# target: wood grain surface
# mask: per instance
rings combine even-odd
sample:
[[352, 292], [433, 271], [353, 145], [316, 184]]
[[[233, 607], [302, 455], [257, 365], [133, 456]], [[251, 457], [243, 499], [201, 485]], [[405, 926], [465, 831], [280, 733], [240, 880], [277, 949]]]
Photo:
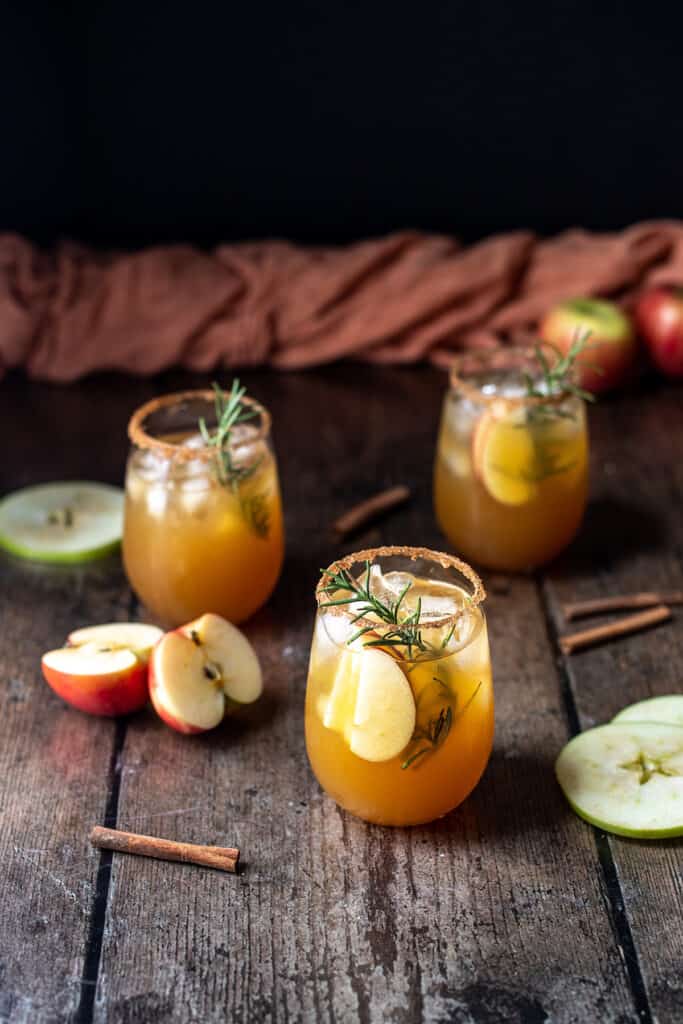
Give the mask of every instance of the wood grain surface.
[[[337, 366], [304, 374], [245, 373], [245, 384], [271, 409], [287, 517], [287, 562], [273, 600], [245, 627], [263, 662], [266, 695], [258, 704], [210, 734], [186, 738], [167, 729], [148, 709], [117, 724], [66, 709], [40, 679], [39, 656], [77, 625], [130, 615], [148, 621], [129, 593], [117, 562], [58, 573], [6, 560], [2, 563], [0, 654], [4, 710], [0, 725], [1, 878], [0, 1020], [141, 1023], [200, 1021], [525, 1022], [674, 1022], [682, 1018], [681, 844], [610, 839], [572, 816], [553, 778], [552, 761], [571, 732], [606, 720], [627, 702], [656, 693], [683, 691], [681, 612], [668, 625], [562, 660], [557, 646], [561, 602], [618, 592], [682, 587], [683, 405], [680, 391], [663, 389], [611, 400], [591, 412], [594, 447], [594, 500], [581, 537], [556, 566], [533, 579], [489, 577], [488, 611], [497, 701], [495, 754], [478, 789], [458, 811], [430, 827], [391, 830], [368, 826], [342, 812], [322, 794], [307, 765], [303, 737], [303, 702], [317, 571], [341, 553], [380, 542], [443, 546], [431, 510], [431, 465], [444, 378], [434, 370]], [[121, 481], [126, 452], [125, 425], [132, 407], [155, 393], [206, 382], [206, 378], [171, 373], [154, 382], [105, 377], [67, 388], [30, 384], [14, 376], [0, 385], [2, 423], [18, 437], [1, 464], [1, 491], [51, 478], [80, 477]], [[240, 847], [242, 869], [235, 875], [91, 849], [87, 836], [96, 823], [188, 842]], [[403, 483], [411, 487], [412, 501], [346, 543], [336, 540], [331, 523], [346, 509], [383, 488]]]
[[[616, 402], [595, 411], [593, 419], [592, 508], [579, 541], [547, 574], [546, 587], [555, 621], [560, 622], [559, 602], [641, 590], [682, 590], [683, 582], [683, 395], [680, 391], [664, 401], [659, 394], [643, 395], [631, 402]], [[598, 836], [605, 857], [614, 859], [613, 880], [619, 889], [614, 897], [624, 905], [623, 915], [634, 942], [628, 965], [645, 1011], [661, 1022], [683, 1020], [683, 840], [649, 842]], [[599, 649], [574, 655], [565, 665], [570, 690], [569, 699], [576, 711], [576, 726], [582, 729], [607, 721], [626, 704], [657, 695], [683, 692], [683, 610], [673, 607], [671, 621], [635, 637], [627, 637]]]

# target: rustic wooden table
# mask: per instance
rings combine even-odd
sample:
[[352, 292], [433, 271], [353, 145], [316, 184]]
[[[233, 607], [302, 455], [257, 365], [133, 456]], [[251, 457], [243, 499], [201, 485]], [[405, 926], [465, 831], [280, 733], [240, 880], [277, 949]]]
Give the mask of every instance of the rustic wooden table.
[[[303, 734], [303, 700], [317, 570], [342, 552], [381, 541], [443, 546], [431, 509], [431, 464], [444, 378], [434, 370], [343, 367], [290, 375], [245, 373], [250, 390], [272, 409], [287, 517], [287, 563], [275, 597], [246, 628], [264, 663], [267, 694], [245, 721], [196, 738], [175, 735], [148, 711], [118, 722], [87, 717], [61, 704], [40, 678], [40, 655], [81, 624], [142, 616], [117, 561], [61, 571], [3, 559], [1, 592], [0, 845], [0, 1018], [12, 1022], [191, 1022], [350, 1021], [371, 1022], [671, 1022], [683, 1020], [683, 843], [646, 843], [610, 837], [573, 817], [554, 782], [552, 762], [569, 735], [609, 718], [628, 701], [683, 689], [683, 612], [660, 628], [563, 660], [557, 649], [561, 601], [643, 588], [683, 587], [683, 391], [664, 387], [605, 402], [592, 411], [593, 499], [580, 539], [555, 567], [532, 578], [494, 579], [488, 607], [497, 699], [496, 748], [482, 783], [459, 810], [433, 826], [402, 830], [369, 827], [337, 809], [321, 792], [307, 765]], [[126, 453], [125, 425], [132, 408], [153, 394], [206, 381], [177, 373], [152, 381], [105, 377], [68, 387], [40, 386], [12, 376], [0, 385], [3, 449], [0, 492], [54, 478], [89, 478], [121, 483]], [[238, 876], [91, 849], [87, 835], [95, 822], [201, 843], [241, 846], [245, 866]], [[412, 503], [341, 548], [330, 535], [330, 520], [357, 500], [397, 481], [414, 488]]]

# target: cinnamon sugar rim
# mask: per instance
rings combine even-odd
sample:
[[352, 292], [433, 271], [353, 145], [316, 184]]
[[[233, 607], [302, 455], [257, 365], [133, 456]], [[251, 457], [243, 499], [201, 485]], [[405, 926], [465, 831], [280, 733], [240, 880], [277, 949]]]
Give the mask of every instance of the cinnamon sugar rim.
[[[129, 421], [127, 430], [130, 441], [138, 448], [151, 449], [164, 455], [182, 460], [211, 459], [216, 451], [206, 446], [199, 448], [190, 448], [185, 445], [163, 440], [147, 432], [144, 426], [145, 421], [152, 415], [162, 409], [192, 401], [206, 401], [213, 407], [215, 393], [208, 389], [198, 389], [167, 394], [150, 400], [135, 410]], [[259, 421], [254, 434], [244, 443], [251, 444], [259, 440], [264, 440], [270, 435], [271, 417], [267, 409], [254, 399], [245, 396], [240, 400], [257, 412]], [[253, 424], [257, 417], [249, 421]]]
[[[481, 386], [468, 380], [462, 371], [462, 367], [469, 361], [481, 360], [481, 369], [499, 370], [503, 372], [523, 368], [525, 361], [538, 369], [534, 346], [499, 346], [498, 348], [472, 352], [466, 352], [456, 357], [451, 366], [449, 376], [450, 388], [458, 391], [471, 401], [481, 404], [506, 403], [510, 407], [535, 406], [561, 403], [574, 396], [567, 390], [540, 396], [531, 396], [527, 395], [511, 396], [496, 394], [485, 394]], [[548, 346], [556, 357], [558, 353], [547, 342], [539, 341], [538, 346]], [[514, 362], [515, 357], [519, 357], [519, 363]], [[496, 357], [500, 357], [500, 361], [496, 365]]]
[[[331, 596], [323, 590], [332, 573], [339, 570], [350, 570], [352, 566], [368, 561], [372, 564], [376, 558], [402, 556], [414, 561], [421, 559], [439, 564], [446, 569], [455, 569], [471, 584], [473, 591], [468, 595], [468, 609], [462, 609], [437, 619], [430, 619], [428, 624], [422, 624], [424, 628], [437, 629], [453, 624], [471, 607], [476, 607], [484, 601], [486, 594], [481, 578], [468, 564], [453, 555], [421, 547], [399, 546], [382, 546], [375, 548], [355, 552], [336, 560], [323, 570], [315, 592], [318, 608]], [[327, 607], [326, 612], [341, 615], [348, 614], [348, 605]], [[373, 620], [360, 618], [355, 623], [359, 628], [368, 624], [374, 626], [385, 625], [389, 628], [394, 628], [389, 624], [379, 624]]]

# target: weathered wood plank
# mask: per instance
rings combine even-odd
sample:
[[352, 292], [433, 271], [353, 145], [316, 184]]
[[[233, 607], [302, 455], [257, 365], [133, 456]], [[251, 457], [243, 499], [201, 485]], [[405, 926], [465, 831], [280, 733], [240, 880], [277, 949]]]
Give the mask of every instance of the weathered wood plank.
[[[562, 601], [649, 589], [683, 587], [683, 396], [679, 388], [611, 401], [591, 412], [594, 441], [593, 506], [581, 538], [549, 576], [546, 587], [557, 629], [574, 631], [562, 622], [559, 605]], [[625, 899], [625, 912], [631, 926], [640, 970], [656, 1021], [667, 1022], [683, 1019], [683, 841], [640, 842], [610, 837], [609, 844]], [[625, 704], [656, 695], [683, 691], [683, 614], [675, 609], [672, 623], [574, 656], [565, 662], [581, 729], [606, 722]]]
[[[43, 651], [60, 645], [75, 625], [126, 617], [131, 598], [117, 560], [82, 569], [47, 568], [4, 558], [0, 562], [0, 896], [0, 1019], [16, 1024], [73, 1019], [81, 998], [81, 985], [100, 857], [87, 843], [88, 828], [104, 814], [115, 731], [113, 722], [90, 718], [66, 707], [44, 684], [39, 666]], [[102, 458], [110, 439], [93, 437], [87, 428], [96, 422], [109, 431], [120, 413], [110, 385], [89, 391], [30, 386], [16, 379], [1, 386], [2, 432], [7, 441], [0, 465], [1, 493], [21, 485], [65, 476], [106, 478], [117, 471], [110, 456]]]
[[536, 589], [531, 581], [519, 580], [489, 603], [498, 703], [496, 753], [478, 790], [459, 812], [428, 828], [392, 831], [369, 827], [341, 812], [319, 790], [307, 766], [303, 738], [303, 697], [313, 610], [312, 593], [318, 570], [339, 552], [328, 531], [329, 522], [355, 500], [391, 483], [407, 482], [416, 492], [410, 505], [342, 550], [380, 540], [441, 545], [431, 510], [431, 465], [442, 380], [434, 371], [339, 368], [282, 377], [252, 374], [248, 383], [273, 411], [289, 526], [286, 571], [271, 604], [247, 628], [264, 662], [267, 696], [242, 724], [232, 723], [211, 735], [189, 738], [175, 735], [147, 713], [132, 719], [123, 753], [118, 826], [198, 842], [241, 846], [246, 869], [237, 877], [128, 857], [114, 860], [95, 1016], [99, 1022], [210, 1021], [544, 1021], [634, 1021], [633, 1001], [612, 930], [591, 832], [566, 812], [552, 775], [552, 760], [568, 734], [565, 715]]

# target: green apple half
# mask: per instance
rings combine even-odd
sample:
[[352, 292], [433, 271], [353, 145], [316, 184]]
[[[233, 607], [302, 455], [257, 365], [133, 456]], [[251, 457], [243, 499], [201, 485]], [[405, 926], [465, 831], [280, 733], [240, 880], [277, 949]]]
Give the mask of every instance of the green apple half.
[[576, 813], [585, 820], [612, 833], [639, 838], [657, 838], [683, 835], [683, 730], [680, 726], [649, 722], [618, 722], [588, 730], [571, 740], [560, 753], [555, 766], [557, 779], [569, 803]]
[[632, 704], [624, 708], [614, 717], [613, 722], [657, 722], [672, 725], [683, 726], [683, 695], [678, 694], [654, 697]]
[[124, 494], [120, 489], [103, 484], [77, 481], [53, 483], [28, 487], [11, 494], [0, 502], [0, 547], [22, 558], [51, 563], [78, 563], [108, 554], [118, 547], [122, 534]]

